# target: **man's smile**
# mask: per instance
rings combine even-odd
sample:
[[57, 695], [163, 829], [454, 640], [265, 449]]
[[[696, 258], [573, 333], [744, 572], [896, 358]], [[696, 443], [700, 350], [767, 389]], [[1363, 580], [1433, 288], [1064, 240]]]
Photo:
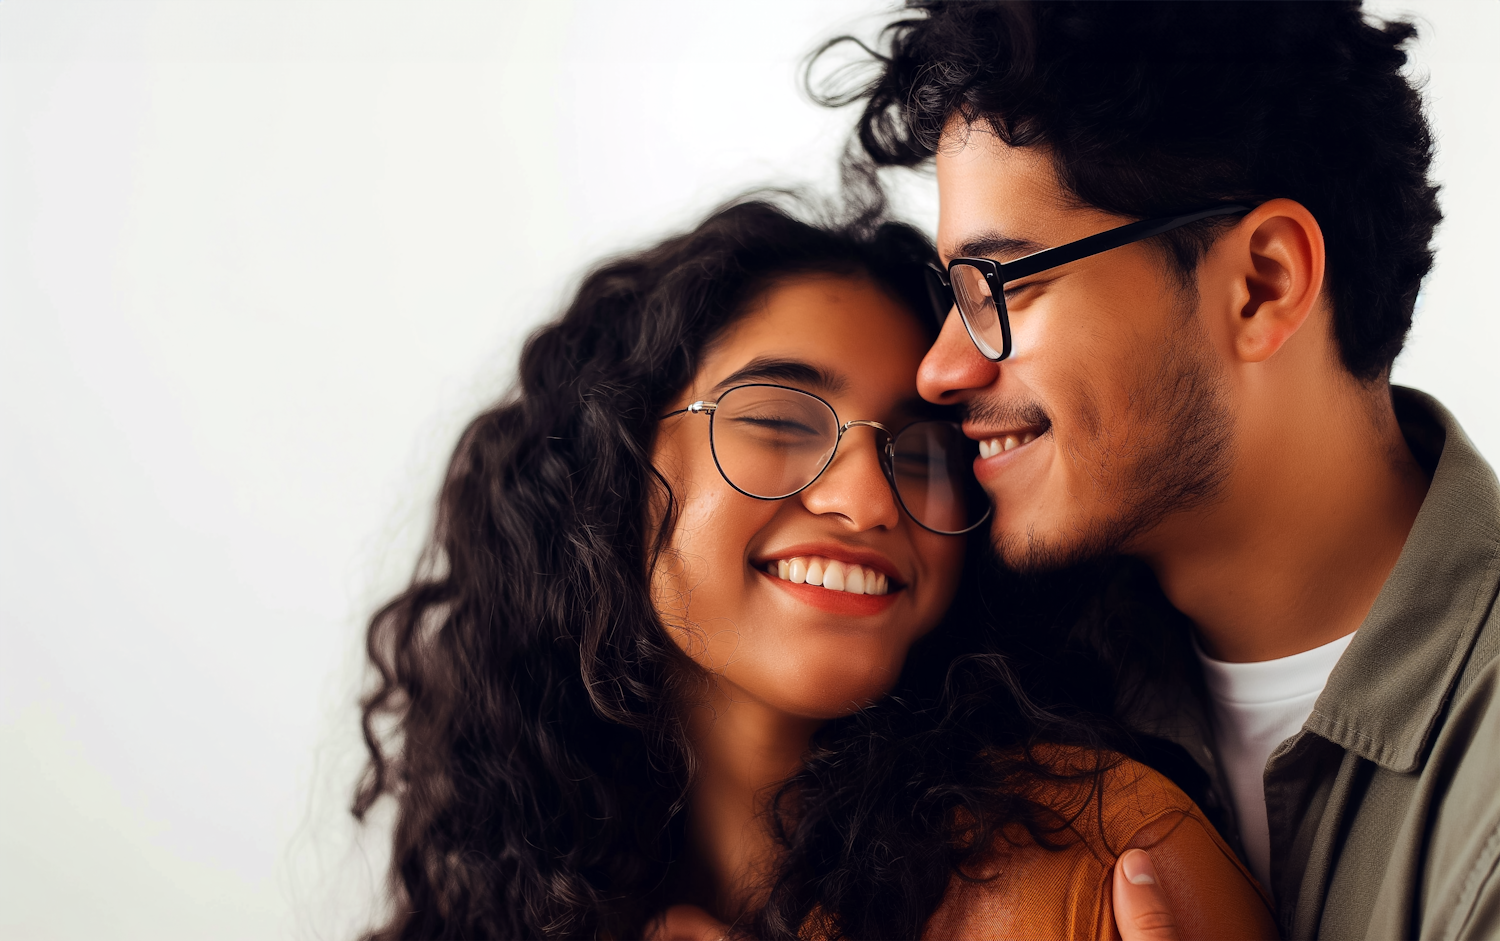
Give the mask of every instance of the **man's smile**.
[[1047, 433], [1051, 427], [1050, 421], [1044, 417], [1039, 420], [1023, 424], [1015, 424], [1004, 427], [982, 426], [972, 420], [964, 423], [963, 428], [965, 435], [978, 443], [980, 461], [987, 460], [1026, 446]]
[[978, 440], [980, 458], [990, 458], [1028, 444], [1035, 440], [1038, 436], [1035, 432], [1029, 430], [1021, 432], [990, 437]]

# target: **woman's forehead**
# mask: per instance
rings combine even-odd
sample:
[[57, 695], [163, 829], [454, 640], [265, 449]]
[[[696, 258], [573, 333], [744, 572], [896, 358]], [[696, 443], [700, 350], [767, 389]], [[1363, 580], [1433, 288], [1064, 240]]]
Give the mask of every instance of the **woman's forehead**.
[[880, 286], [867, 278], [831, 275], [808, 275], [784, 280], [762, 293], [741, 318], [706, 352], [696, 385], [705, 390], [745, 381], [782, 382], [832, 397], [898, 396], [915, 391], [915, 373], [930, 341], [916, 315], [894, 299]]
[[[842, 414], [849, 409], [878, 409], [882, 415], [911, 418], [934, 417], [945, 410], [921, 400], [913, 383], [894, 375], [889, 382], [879, 382], [868, 376], [862, 381], [853, 377], [836, 366], [799, 359], [794, 356], [770, 353], [756, 357], [744, 366], [731, 372], [711, 387], [699, 391], [693, 398], [716, 399], [731, 388], [749, 383], [768, 383], [787, 386], [816, 394], [830, 403]], [[870, 415], [855, 416], [851, 414], [844, 417], [874, 417]]]

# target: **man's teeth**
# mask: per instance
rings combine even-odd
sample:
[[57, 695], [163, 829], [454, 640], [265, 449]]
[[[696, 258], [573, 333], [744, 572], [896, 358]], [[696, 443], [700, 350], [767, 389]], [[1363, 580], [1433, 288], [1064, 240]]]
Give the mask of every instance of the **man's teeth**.
[[772, 576], [799, 584], [810, 584], [831, 590], [857, 594], [883, 595], [889, 593], [889, 580], [887, 575], [872, 568], [819, 557], [796, 557], [781, 560], [768, 564], [767, 569]]
[[1025, 432], [1018, 436], [1013, 434], [979, 441], [979, 450], [981, 458], [992, 457], [1033, 441], [1037, 436], [1031, 432]]

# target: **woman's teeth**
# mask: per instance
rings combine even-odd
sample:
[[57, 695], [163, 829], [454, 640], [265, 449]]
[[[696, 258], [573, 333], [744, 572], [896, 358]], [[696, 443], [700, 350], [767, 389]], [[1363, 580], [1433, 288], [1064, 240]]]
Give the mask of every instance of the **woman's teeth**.
[[767, 571], [772, 576], [795, 583], [819, 586], [829, 590], [840, 591], [856, 594], [883, 595], [889, 593], [889, 580], [887, 575], [871, 568], [820, 557], [796, 557], [767, 564]]
[[979, 441], [979, 451], [981, 458], [992, 457], [1033, 441], [1037, 436], [1031, 432], [1026, 432], [1020, 435], [1008, 435]]

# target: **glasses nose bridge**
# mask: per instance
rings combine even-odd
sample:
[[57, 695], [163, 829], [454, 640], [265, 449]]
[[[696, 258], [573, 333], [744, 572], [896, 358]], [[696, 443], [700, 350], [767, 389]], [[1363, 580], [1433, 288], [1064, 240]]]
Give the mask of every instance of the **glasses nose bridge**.
[[[850, 420], [840, 425], [838, 435], [839, 443], [850, 429], [857, 427], [868, 427], [875, 430], [878, 434], [884, 436], [884, 441], [887, 446], [894, 440], [895, 433], [882, 423], [871, 420]], [[882, 449], [877, 442], [877, 452], [881, 453]]]
[[[830, 457], [828, 467], [837, 460], [846, 432], [857, 427], [867, 427], [873, 429], [877, 434], [875, 445], [877, 460], [883, 474], [889, 477], [889, 454], [895, 435], [888, 427], [878, 421], [868, 420], [849, 420], [839, 426], [834, 452]], [[883, 436], [883, 442], [879, 439]]]
[[888, 437], [892, 436], [892, 432], [886, 426], [879, 422], [871, 420], [850, 420], [842, 424], [839, 429], [839, 437], [842, 438], [845, 433], [850, 429], [854, 427], [871, 427], [883, 433]]

